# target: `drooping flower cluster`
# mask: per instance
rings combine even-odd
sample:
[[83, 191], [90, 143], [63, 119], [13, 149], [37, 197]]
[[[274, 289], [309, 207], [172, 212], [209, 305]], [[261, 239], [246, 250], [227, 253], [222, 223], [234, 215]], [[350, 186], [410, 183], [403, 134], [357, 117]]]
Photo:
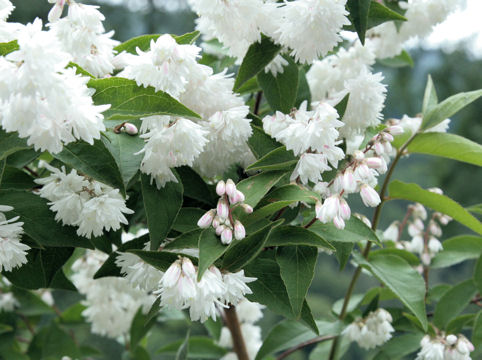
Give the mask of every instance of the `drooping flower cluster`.
[[223, 273], [213, 265], [205, 271], [200, 281], [197, 281], [197, 269], [188, 257], [181, 257], [172, 264], [165, 273], [159, 283], [159, 289], [153, 292], [161, 298], [160, 304], [161, 308], [165, 307], [178, 310], [189, 309], [191, 320], [204, 322], [210, 317], [215, 320], [217, 313], [217, 307], [227, 307], [229, 304], [236, 305], [243, 299], [245, 294], [252, 294], [251, 290], [246, 284], [257, 279], [244, 276], [244, 269], [234, 273]]
[[125, 278], [115, 277], [105, 277], [98, 279], [92, 279], [95, 273], [107, 259], [108, 255], [97, 251], [88, 250], [84, 256], [76, 260], [72, 266], [73, 273], [72, 278], [73, 282], [81, 294], [85, 295], [85, 299], [83, 303], [87, 308], [81, 313], [92, 325], [92, 332], [98, 334], [113, 338], [117, 338], [128, 333], [133, 319], [137, 311], [141, 308], [144, 313], [147, 313], [154, 301], [155, 297], [142, 290], [134, 288]]
[[[409, 117], [408, 115], [404, 115], [401, 119], [390, 119], [389, 124], [393, 125], [397, 125], [403, 128], [407, 132], [414, 134], [421, 130], [420, 129], [422, 122], [422, 117]], [[438, 124], [430, 128], [424, 130], [424, 132], [438, 132], [445, 133], [448, 129], [451, 121], [450, 119], [446, 119]]]
[[27, 24], [15, 35], [20, 49], [0, 58], [0, 106], [2, 110], [0, 117], [0, 125], [7, 132], [17, 131], [20, 138], [27, 138], [27, 143], [34, 146], [35, 150], [47, 150], [55, 154], [62, 150], [63, 145], [81, 139], [92, 144], [94, 139], [100, 139], [100, 131], [105, 130], [102, 112], [108, 109], [110, 105], [94, 106], [91, 96], [93, 92], [87, 87], [88, 77], [77, 75], [74, 68], [65, 68], [72, 59], [70, 55], [62, 50], [59, 42], [51, 32], [42, 31], [42, 21], [38, 19], [31, 24]]
[[300, 62], [309, 63], [332, 50], [341, 39], [339, 32], [343, 26], [349, 24], [345, 7], [346, 0], [302, 0], [280, 3], [270, 0], [219, 0], [215, 1], [203, 0], [189, 0], [190, 7], [198, 14], [197, 28], [203, 35], [205, 40], [216, 38], [227, 48], [230, 55], [242, 60], [250, 45], [261, 39], [261, 32], [271, 37], [279, 44], [286, 48]]
[[180, 45], [169, 35], [164, 35], [150, 42], [150, 50], [145, 52], [138, 50], [138, 55], [122, 53], [117, 56], [115, 61], [118, 68], [123, 68], [119, 76], [135, 80], [139, 86], [151, 86], [158, 90], [165, 91], [201, 116], [201, 120], [192, 120], [167, 116], [153, 116], [142, 118], [141, 132], [145, 133], [146, 144], [143, 150], [144, 155], [141, 170], [152, 177], [160, 188], [168, 181], [176, 181], [171, 169], [178, 166], [187, 165], [196, 167], [203, 175], [211, 177], [222, 174], [229, 165], [250, 158], [250, 152], [246, 142], [251, 134], [250, 120], [246, 118], [249, 110], [242, 98], [232, 92], [234, 80], [223, 73], [213, 74], [212, 68], [196, 63], [201, 49], [194, 45]]
[[429, 335], [424, 336], [420, 343], [421, 349], [417, 355], [416, 360], [471, 360], [470, 353], [475, 350], [474, 345], [464, 336], [460, 334], [458, 336], [451, 334], [446, 336], [440, 335], [433, 338]]
[[297, 165], [291, 176], [291, 180], [299, 179], [303, 184], [310, 182], [317, 182], [322, 180], [322, 173], [331, 169], [330, 165], [334, 168], [338, 167], [338, 163], [345, 155], [337, 140], [339, 135], [338, 128], [344, 125], [338, 119], [338, 113], [333, 107], [324, 102], [313, 104], [313, 110], [307, 111], [307, 102], [303, 102], [298, 110], [294, 110], [289, 114], [283, 114], [279, 112], [272, 116], [266, 116], [263, 120], [263, 127], [266, 132], [285, 145], [288, 150], [292, 150], [296, 156], [301, 155]]
[[23, 232], [23, 222], [18, 222], [19, 216], [17, 216], [7, 220], [7, 219], [4, 213], [14, 210], [14, 208], [10, 206], [0, 205], [0, 271], [10, 271], [15, 268], [21, 266], [27, 262], [26, 256], [27, 252], [30, 248], [28, 245], [21, 243], [21, 236]]
[[[423, 265], [428, 266], [435, 255], [443, 249], [442, 244], [439, 239], [442, 235], [441, 225], [447, 225], [452, 219], [447, 215], [437, 212], [433, 212], [426, 227], [424, 223], [427, 219], [427, 212], [423, 205], [418, 203], [409, 205], [404, 219], [401, 223], [397, 221], [393, 222], [383, 233], [383, 239], [393, 241], [397, 247], [418, 254], [422, 261]], [[402, 232], [407, 225], [408, 234], [411, 238], [410, 242], [401, 240]], [[442, 195], [442, 190], [437, 188], [433, 188], [428, 190]]]
[[112, 73], [114, 67], [113, 63], [114, 53], [113, 49], [119, 42], [111, 39], [114, 33], [113, 31], [106, 33], [102, 23], [105, 19], [104, 15], [97, 10], [98, 6], [80, 4], [73, 1], [69, 1], [68, 13], [67, 16], [59, 20], [65, 0], [61, 0], [56, 2], [49, 15], [50, 28], [54, 35], [59, 39], [62, 49], [67, 52], [72, 56], [72, 61], [79, 65], [95, 76], [100, 77]]
[[[240, 301], [236, 307], [237, 316], [241, 326], [241, 331], [248, 355], [250, 359], [254, 359], [262, 344], [261, 332], [261, 328], [254, 324], [263, 317], [262, 310], [265, 306], [243, 299], [245, 300]], [[234, 348], [231, 333], [227, 327], [222, 327], [221, 334], [218, 343], [219, 346], [230, 349]], [[234, 352], [230, 352], [220, 359], [223, 360], [237, 360], [238, 358]]]
[[381, 308], [380, 308], [375, 311], [368, 314], [365, 318], [359, 319], [349, 325], [343, 330], [343, 334], [351, 341], [357, 342], [359, 346], [365, 349], [370, 349], [381, 345], [388, 341], [392, 336], [392, 333], [395, 331], [391, 324], [392, 320], [391, 314], [387, 311]]
[[230, 178], [225, 182], [221, 180], [217, 183], [216, 192], [220, 197], [218, 201], [216, 209], [212, 209], [205, 213], [199, 220], [197, 224], [200, 228], [207, 228], [211, 226], [216, 229], [216, 234], [220, 237], [223, 244], [228, 245], [232, 242], [233, 236], [237, 240], [241, 240], [245, 238], [246, 234], [245, 228], [241, 222], [235, 218], [232, 212], [235, 207], [241, 206], [245, 212], [249, 214], [253, 211], [252, 207], [244, 203], [245, 197], [243, 193], [237, 189], [235, 184]]
[[365, 206], [370, 207], [374, 207], [378, 205], [381, 200], [378, 194], [374, 189], [377, 183], [377, 176], [387, 171], [387, 164], [390, 160], [389, 155], [392, 150], [391, 143], [393, 136], [401, 133], [402, 129], [396, 126], [392, 126], [385, 129], [371, 139], [364, 151], [357, 150], [353, 153], [352, 160], [341, 170], [337, 174], [333, 180], [328, 183], [324, 182], [318, 183], [314, 188], [325, 200], [323, 203], [317, 202], [316, 207], [316, 216], [321, 222], [326, 223], [333, 221], [334, 225], [339, 229], [343, 229], [345, 225], [345, 220], [349, 219], [351, 215], [351, 211], [349, 206], [345, 199], [350, 193], [359, 193]]
[[125, 200], [119, 192], [119, 190], [99, 182], [80, 175], [74, 169], [67, 174], [64, 167], [60, 170], [45, 163], [42, 163], [51, 173], [48, 177], [36, 179], [35, 182], [44, 186], [39, 191], [40, 196], [49, 200], [50, 209], [56, 213], [55, 219], [66, 225], [78, 226], [77, 234], [89, 238], [93, 235], [95, 237], [102, 235], [104, 230], [116, 230], [120, 228], [120, 224], [128, 224], [124, 214], [131, 214], [134, 212], [126, 207]]

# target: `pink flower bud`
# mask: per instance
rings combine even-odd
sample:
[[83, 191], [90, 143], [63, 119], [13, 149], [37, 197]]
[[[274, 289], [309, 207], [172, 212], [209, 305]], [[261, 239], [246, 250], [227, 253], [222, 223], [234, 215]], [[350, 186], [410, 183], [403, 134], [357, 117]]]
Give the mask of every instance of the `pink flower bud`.
[[221, 234], [221, 242], [226, 245], [228, 245], [231, 243], [232, 239], [232, 231], [230, 228], [226, 227]]
[[198, 220], [197, 225], [201, 228], [208, 228], [212, 223], [215, 215], [215, 211], [216, 210], [212, 209], [207, 212]]
[[366, 184], [362, 184], [360, 192], [360, 195], [365, 206], [374, 207], [380, 204], [381, 200], [378, 193], [371, 187]]
[[377, 155], [381, 155], [383, 154], [385, 150], [383, 146], [380, 142], [376, 141], [374, 145], [374, 149]]
[[339, 216], [335, 216], [333, 220], [333, 222], [336, 228], [340, 229], [340, 230], [344, 229], [345, 225], [345, 224], [344, 220], [340, 217]]
[[48, 19], [50, 23], [56, 22], [60, 17], [62, 13], [65, 2], [65, 0], [58, 0], [56, 3], [49, 12], [48, 15]]
[[217, 205], [217, 215], [222, 219], [226, 219], [229, 215], [229, 207], [227, 202], [224, 198], [220, 198]]
[[236, 191], [236, 187], [234, 183], [231, 179], [228, 179], [226, 183], [225, 191], [228, 196], [233, 197], [234, 197]]
[[351, 214], [351, 210], [348, 204], [345, 199], [341, 198], [340, 200], [339, 211], [339, 215], [342, 219], [347, 220], [350, 218]]
[[398, 125], [393, 125], [389, 127], [385, 130], [387, 131], [391, 134], [395, 136], [398, 135], [402, 134], [404, 131], [402, 127]]
[[392, 142], [394, 139], [392, 135], [390, 133], [384, 132], [382, 136], [383, 140], [390, 142]]
[[218, 182], [216, 188], [216, 192], [218, 196], [223, 196], [225, 194], [226, 190], [226, 185], [224, 181], [222, 180]]
[[229, 200], [231, 204], [235, 204], [241, 202], [242, 202], [245, 200], [245, 196], [244, 195], [241, 191], [237, 190], [235, 190], [234, 196], [230, 196], [229, 199]]
[[335, 216], [337, 216], [339, 209], [339, 203], [340, 205], [339, 196], [337, 195], [333, 195], [326, 199], [321, 208], [319, 220], [324, 223], [327, 223], [334, 219]]
[[357, 150], [353, 153], [353, 157], [357, 160], [359, 161], [364, 159], [365, 157], [364, 153], [362, 151], [358, 150]]
[[347, 168], [349, 169], [346, 169], [343, 175], [343, 189], [344, 189], [346, 193], [352, 193], [356, 191], [356, 189], [357, 185], [354, 176], [353, 171], [351, 168]]
[[241, 204], [241, 206], [245, 212], [245, 213], [250, 214], [253, 212], [253, 208], [250, 205], [246, 204]]
[[355, 174], [361, 179], [366, 179], [372, 176], [370, 170], [366, 164], [362, 163], [356, 167]]
[[332, 190], [334, 193], [338, 193], [342, 191], [344, 189], [343, 186], [343, 174], [338, 174], [335, 178], [335, 179], [332, 186]]
[[215, 216], [213, 220], [212, 225], [215, 229], [216, 228], [222, 224], [222, 223], [221, 219], [217, 216]]
[[130, 135], [134, 135], [138, 134], [138, 130], [136, 126], [134, 124], [130, 123], [125, 123], [124, 125], [124, 129], [127, 134]]
[[383, 144], [385, 153], [389, 154], [391, 153], [393, 148], [392, 147], [391, 143], [389, 142], [384, 142]]
[[225, 229], [226, 228], [228, 228], [224, 225], [219, 225], [218, 228], [217, 226], [215, 230], [216, 234], [216, 235], [220, 236], [221, 234]]
[[234, 226], [234, 235], [236, 240], [241, 240], [245, 238], [246, 234], [245, 228], [244, 227], [240, 221], [236, 220]]
[[365, 160], [365, 164], [370, 168], [377, 169], [381, 167], [382, 165], [382, 159], [378, 157], [371, 157], [366, 159]]
[[182, 260], [182, 269], [183, 273], [189, 277], [194, 278], [196, 277], [196, 270], [190, 259], [186, 257], [183, 257]]

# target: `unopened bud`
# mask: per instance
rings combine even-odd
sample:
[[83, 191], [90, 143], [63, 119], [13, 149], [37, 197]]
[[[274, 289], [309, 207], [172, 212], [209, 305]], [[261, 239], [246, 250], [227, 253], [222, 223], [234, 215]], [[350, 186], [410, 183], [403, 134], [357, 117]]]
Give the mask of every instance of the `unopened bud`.
[[232, 197], [234, 196], [236, 191], [236, 187], [233, 181], [234, 180], [228, 179], [226, 183], [225, 191], [228, 196]]
[[389, 142], [384, 142], [383, 144], [385, 153], [389, 154], [391, 153], [393, 148], [392, 147], [391, 143]]
[[129, 135], [136, 135], [138, 134], [138, 130], [137, 128], [134, 124], [130, 123], [125, 123], [124, 126], [125, 132]]
[[317, 200], [315, 206], [315, 213], [317, 218], [319, 218], [321, 216], [322, 204], [319, 200]]
[[353, 154], [354, 158], [359, 161], [364, 159], [365, 157], [364, 153], [362, 151], [358, 150], [356, 150]]
[[456, 336], [452, 334], [446, 336], [446, 340], [449, 345], [454, 345], [457, 341], [457, 336]]
[[383, 145], [379, 142], [377, 140], [374, 145], [374, 149], [377, 155], [381, 155], [383, 154], [385, 150]]
[[224, 181], [222, 180], [218, 182], [216, 188], [216, 192], [218, 196], [223, 196], [225, 194], [226, 190], [226, 185]]
[[231, 204], [235, 204], [241, 202], [242, 202], [245, 200], [245, 196], [244, 195], [241, 191], [237, 190], [236, 190], [234, 194], [234, 196], [230, 196], [229, 199], [229, 200]]
[[215, 229], [216, 228], [219, 226], [223, 223], [222, 219], [219, 216], [215, 216], [213, 220], [212, 225]]
[[381, 167], [382, 165], [382, 159], [378, 157], [372, 157], [365, 159], [365, 161], [366, 165], [370, 168], [377, 169]]
[[226, 227], [221, 234], [221, 242], [226, 245], [229, 245], [232, 241], [232, 231], [230, 228]]
[[352, 193], [356, 191], [356, 189], [357, 185], [354, 176], [353, 171], [351, 168], [347, 168], [349, 169], [346, 169], [343, 175], [343, 189], [344, 189], [346, 193]]
[[351, 210], [348, 204], [345, 199], [341, 198], [340, 200], [339, 211], [339, 215], [342, 219], [347, 220], [350, 218], [351, 214]]
[[241, 206], [245, 212], [245, 213], [250, 214], [253, 212], [253, 208], [250, 205], [246, 204], [242, 203], [244, 204], [241, 204]]
[[378, 193], [371, 187], [367, 184], [363, 184], [360, 191], [360, 195], [365, 206], [374, 207], [380, 204], [381, 200]]
[[392, 125], [385, 130], [394, 136], [402, 134], [404, 131], [402, 127], [398, 125]]
[[390, 133], [384, 132], [382, 136], [383, 140], [390, 142], [392, 142], [394, 139], [392, 135]]
[[344, 229], [345, 225], [345, 223], [343, 219], [339, 216], [335, 216], [333, 220], [333, 222], [336, 228], [340, 229], [340, 230]]
[[229, 207], [226, 200], [224, 198], [220, 198], [217, 205], [217, 215], [222, 219], [226, 219], [229, 215]]
[[216, 235], [220, 236], [222, 233], [227, 227], [224, 225], [219, 225], [218, 228], [217, 226], [215, 230], [216, 234]]
[[246, 233], [245, 229], [243, 225], [240, 221], [236, 220], [234, 226], [234, 235], [236, 239], [237, 240], [241, 240], [245, 238], [246, 234]]
[[212, 224], [215, 214], [215, 209], [212, 209], [207, 212], [198, 220], [197, 225], [201, 228], [207, 228]]

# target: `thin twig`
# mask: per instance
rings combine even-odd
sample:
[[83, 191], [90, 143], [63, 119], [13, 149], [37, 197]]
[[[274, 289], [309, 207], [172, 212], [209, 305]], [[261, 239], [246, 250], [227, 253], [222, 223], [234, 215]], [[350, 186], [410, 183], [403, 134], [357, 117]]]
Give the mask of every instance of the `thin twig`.
[[281, 354], [275, 359], [277, 360], [281, 360], [285, 358], [292, 353], [301, 349], [307, 346], [334, 339], [336, 336], [334, 335], [330, 335], [332, 336], [320, 336], [304, 342], [297, 345], [287, 350]]
[[308, 229], [307, 228], [311, 227], [311, 225], [312, 225], [316, 222], [317, 218], [316, 216], [314, 217], [313, 218], [306, 226], [305, 224], [304, 228]]
[[27, 166], [24, 166], [23, 168], [28, 171], [31, 175], [35, 177], [39, 177], [39, 174], [35, 171], [31, 169]]
[[253, 112], [256, 115], [260, 114], [259, 113], [260, 106], [262, 98], [262, 91], [259, 91], [256, 96], [256, 100]]

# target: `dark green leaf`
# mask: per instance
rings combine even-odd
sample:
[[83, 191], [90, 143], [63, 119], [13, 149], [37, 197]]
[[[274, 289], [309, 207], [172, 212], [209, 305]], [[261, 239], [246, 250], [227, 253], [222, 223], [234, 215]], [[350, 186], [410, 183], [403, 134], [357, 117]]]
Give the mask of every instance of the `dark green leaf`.
[[346, 110], [348, 104], [349, 98], [349, 94], [345, 95], [335, 106], [335, 110], [336, 109], [339, 115], [339, 119], [342, 119]]
[[417, 266], [421, 263], [420, 262], [419, 258], [414, 254], [405, 250], [394, 248], [383, 248], [385, 249], [380, 249], [373, 251], [371, 251], [369, 255], [369, 259], [373, 259], [375, 257], [379, 256], [383, 256], [391, 254], [391, 255], [395, 255], [404, 259], [411, 265], [413, 266]]
[[376, 1], [372, 1], [370, 7], [369, 12], [369, 16], [367, 28], [371, 28], [388, 21], [406, 21], [407, 19], [399, 13], [394, 11], [380, 3]]
[[192, 168], [185, 166], [175, 168], [180, 178], [184, 188], [184, 196], [196, 200], [213, 207], [216, 205], [218, 198], [217, 194], [215, 192], [215, 186], [209, 185], [203, 180], [199, 174], [195, 172]]
[[191, 231], [190, 231], [183, 234], [178, 237], [166, 245], [165, 244], [164, 249], [175, 250], [183, 249], [188, 248], [194, 249], [198, 248], [199, 239], [202, 231], [202, 229], [196, 229]]
[[285, 285], [291, 305], [294, 316], [298, 316], [301, 312], [304, 301], [314, 276], [314, 270], [318, 255], [318, 251], [316, 247], [308, 246], [285, 246], [278, 248], [276, 255], [276, 260], [280, 268], [281, 277]]
[[362, 221], [353, 216], [345, 222], [345, 228], [342, 230], [338, 229], [331, 223], [324, 224], [319, 221], [315, 222], [309, 229], [328, 241], [349, 242], [355, 243], [362, 241], [370, 241], [380, 245], [380, 242], [375, 233]]
[[449, 216], [478, 233], [482, 235], [482, 224], [459, 204], [446, 196], [438, 194], [422, 189], [419, 185], [412, 183], [407, 184], [399, 181], [392, 181], [389, 186], [389, 197], [395, 199], [403, 199], [420, 203], [432, 209], [443, 213]]
[[374, 359], [380, 360], [385, 359], [397, 360], [405, 357], [416, 351], [420, 348], [420, 342], [424, 334], [418, 333], [409, 333], [394, 337], [382, 346]]
[[440, 252], [433, 258], [430, 266], [433, 268], [439, 268], [451, 266], [470, 259], [477, 259], [482, 252], [482, 237], [467, 235], [462, 235], [443, 241], [443, 251]]
[[[227, 352], [227, 350], [215, 344], [213, 340], [209, 338], [205, 337], [198, 336], [190, 337], [188, 342], [189, 348], [188, 358], [199, 359], [219, 359], [223, 357]], [[184, 342], [184, 340], [180, 340], [173, 343], [167, 345], [158, 350], [159, 353], [171, 354], [175, 354]]]
[[419, 153], [444, 157], [447, 158], [480, 166], [482, 166], [482, 145], [460, 136], [448, 133], [429, 132], [417, 135], [409, 145], [407, 150], [411, 153]]
[[142, 190], [142, 194], [151, 244], [151, 250], [157, 249], [169, 232], [173, 224], [182, 205], [183, 197], [183, 187], [181, 183], [168, 182], [163, 188], [157, 189], [155, 185], [151, 184], [149, 175], [142, 174], [141, 178]]
[[283, 145], [279, 143], [264, 132], [263, 128], [252, 124], [253, 133], [248, 141], [248, 145], [256, 158], [259, 159], [261, 158], [270, 152]]
[[172, 229], [178, 231], [182, 233], [189, 232], [198, 229], [197, 223], [199, 219], [203, 216], [206, 211], [198, 208], [192, 208], [189, 207], [185, 208], [181, 208], [172, 226]]
[[476, 263], [474, 270], [474, 275], [473, 277], [474, 283], [478, 290], [481, 295], [482, 293], [482, 255], [480, 255], [479, 258]]
[[76, 74], [91, 78], [95, 78], [95, 76], [94, 76], [84, 69], [79, 65], [73, 62], [69, 62], [69, 63], [67, 66], [67, 68], [73, 68], [76, 70]]
[[445, 293], [437, 304], [435, 308], [433, 321], [436, 326], [441, 329], [445, 328], [449, 321], [461, 313], [470, 302], [473, 297], [477, 292], [472, 279], [470, 279], [456, 285]]
[[188, 329], [186, 336], [184, 341], [179, 348], [176, 354], [175, 360], [186, 360], [188, 357], [189, 349], [189, 345], [190, 329]]
[[103, 183], [119, 189], [122, 194], [125, 194], [125, 188], [123, 180], [115, 159], [101, 140], [95, 140], [93, 145], [80, 141], [64, 146], [62, 151], [53, 156], [69, 166], [90, 177]]
[[413, 60], [411, 57], [409, 53], [404, 50], [399, 54], [394, 57], [382, 59], [378, 59], [378, 62], [385, 66], [386, 66], [394, 68], [398, 68], [408, 66], [412, 68], [413, 68], [414, 64]]
[[336, 250], [335, 255], [338, 261], [340, 271], [344, 269], [351, 255], [354, 245], [354, 243], [350, 243], [337, 241], [331, 241], [331, 243], [335, 248]]
[[294, 107], [298, 92], [298, 81], [299, 71], [297, 66], [290, 58], [286, 58], [290, 64], [286, 65], [282, 74], [278, 74], [275, 78], [271, 73], [259, 72], [257, 76], [258, 82], [268, 103], [273, 111], [280, 111], [284, 113], [289, 113], [292, 109]]
[[21, 150], [14, 153], [8, 156], [7, 161], [7, 166], [16, 167], [14, 168], [20, 169], [29, 164], [40, 156], [42, 154], [38, 151], [36, 151], [32, 148], [29, 149]]
[[20, 305], [16, 310], [17, 311], [26, 316], [35, 316], [49, 314], [51, 315], [55, 313], [52, 307], [46, 304], [40, 297], [40, 296], [30, 291], [21, 289], [22, 288], [13, 287], [12, 292]]
[[320, 247], [330, 251], [335, 251], [335, 248], [328, 242], [322, 238], [316, 233], [304, 228], [296, 226], [281, 226], [273, 229], [265, 245], [266, 247], [277, 246], [295, 246], [299, 245]]
[[267, 192], [281, 180], [287, 173], [283, 171], [269, 171], [248, 178], [242, 181], [237, 184], [237, 189], [242, 192], [245, 196], [245, 202], [254, 208]]
[[7, 133], [2, 129], [0, 129], [0, 160], [2, 160], [8, 156], [18, 151], [30, 148], [27, 144], [26, 139], [22, 139], [18, 137], [18, 132], [11, 132]]
[[301, 104], [305, 101], [307, 102], [308, 106], [311, 104], [311, 98], [312, 100], [310, 88], [306, 77], [306, 73], [304, 69], [300, 67], [299, 71], [298, 80], [298, 90], [297, 97], [295, 103], [295, 108], [299, 108]]
[[346, 5], [349, 11], [349, 17], [351, 22], [354, 26], [357, 32], [359, 39], [363, 45], [365, 41], [365, 33], [367, 29], [368, 18], [370, 6], [370, 0], [348, 0]]
[[279, 52], [281, 48], [280, 46], [275, 44], [271, 39], [263, 35], [262, 36], [261, 41], [253, 43], [249, 48], [239, 69], [234, 86], [235, 91], [239, 89], [242, 85], [262, 71], [276, 56]]
[[462, 332], [463, 328], [472, 323], [476, 316], [476, 314], [463, 314], [465, 315], [461, 315], [454, 318], [447, 324], [446, 329], [446, 333], [449, 334], [458, 334]]
[[245, 169], [250, 170], [266, 170], [264, 171], [273, 170], [282, 170], [293, 169], [298, 160], [291, 151], [287, 151], [285, 147], [283, 146], [268, 153], [254, 163], [250, 165]]
[[65, 356], [69, 356], [73, 358], [80, 358], [80, 351], [77, 346], [72, 337], [59, 327], [55, 322], [51, 322], [49, 326], [43, 327], [41, 331], [37, 333], [31, 343], [27, 354], [31, 356], [33, 355], [42, 359], [60, 359]]
[[[132, 38], [114, 48], [118, 53], [125, 51], [132, 54], [137, 54], [136, 48], [138, 48], [143, 51], [148, 51], [150, 48], [151, 39], [155, 41], [162, 35], [158, 34], [153, 34], [151, 35], [144, 35]], [[178, 36], [172, 35], [178, 44], [182, 45], [194, 43], [199, 36], [199, 31], [195, 31]]]
[[476, 349], [482, 346], [482, 310], [480, 311], [479, 311], [474, 321], [474, 324], [472, 334], [471, 341]]
[[216, 235], [215, 231], [212, 227], [207, 229], [203, 230], [199, 238], [199, 246], [198, 244], [199, 252], [198, 282], [202, 277], [202, 276], [207, 269], [218, 259], [225, 253], [228, 247], [222, 244], [220, 238]]
[[437, 93], [432, 80], [431, 75], [428, 75], [428, 77], [423, 100], [422, 113], [425, 114], [437, 105], [438, 101]]
[[110, 77], [112, 78], [94, 79], [89, 81], [88, 86], [95, 89], [96, 93], [92, 97], [96, 105], [111, 104], [111, 107], [103, 113], [105, 120], [114, 118], [121, 119], [135, 119], [155, 115], [168, 115], [186, 117], [200, 118], [200, 116], [180, 103], [168, 94], [162, 91], [157, 91], [152, 87], [143, 88], [137, 85], [135, 81], [118, 77]]
[[147, 315], [143, 315], [142, 307], [139, 308], [132, 321], [130, 329], [130, 345], [132, 349], [136, 348], [139, 343], [142, 339], [147, 333], [154, 323], [156, 319], [147, 320]]
[[157, 251], [151, 251], [139, 250], [131, 249], [126, 252], [132, 253], [136, 255], [142, 259], [142, 260], [160, 270], [165, 272], [169, 267], [173, 263], [178, 259], [178, 255], [174, 253], [169, 252]]
[[427, 320], [425, 310], [425, 283], [421, 275], [408, 264], [404, 259], [394, 255], [377, 256], [368, 261], [358, 254], [354, 254], [355, 258], [358, 264], [369, 270], [375, 276], [393, 292], [407, 307], [417, 318], [421, 323], [425, 330], [427, 327]]

